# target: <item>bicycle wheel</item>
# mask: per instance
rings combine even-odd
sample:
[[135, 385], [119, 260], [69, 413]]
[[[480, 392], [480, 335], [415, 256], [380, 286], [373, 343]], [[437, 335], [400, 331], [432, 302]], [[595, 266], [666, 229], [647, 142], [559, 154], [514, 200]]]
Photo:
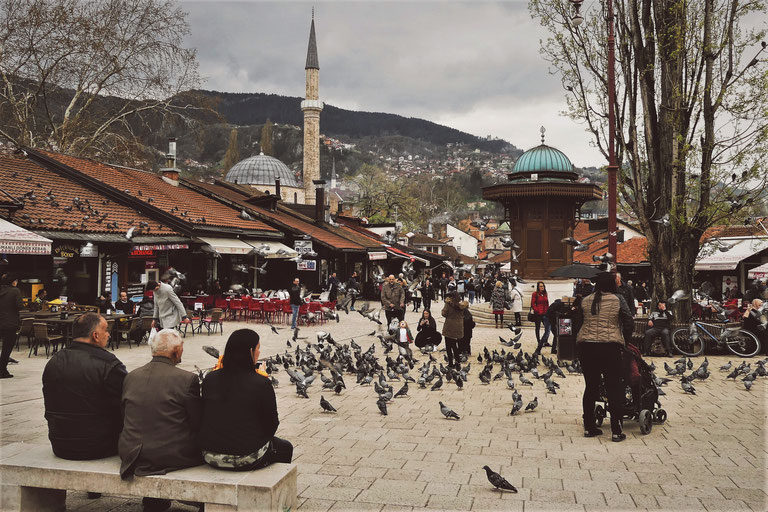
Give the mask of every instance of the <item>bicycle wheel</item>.
[[703, 339], [698, 335], [692, 335], [688, 327], [684, 328], [679, 328], [672, 333], [672, 343], [676, 350], [683, 355], [690, 357], [694, 357], [698, 356], [704, 352], [705, 344]]
[[733, 335], [728, 337], [724, 342], [729, 350], [734, 354], [741, 357], [751, 357], [758, 353], [759, 353], [761, 346], [760, 341], [750, 332], [741, 328], [738, 332]]

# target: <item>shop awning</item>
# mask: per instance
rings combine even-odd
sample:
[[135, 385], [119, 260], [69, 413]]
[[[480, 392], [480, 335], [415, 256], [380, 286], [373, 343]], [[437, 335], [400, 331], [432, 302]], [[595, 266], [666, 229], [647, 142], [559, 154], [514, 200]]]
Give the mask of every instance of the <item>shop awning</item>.
[[279, 242], [271, 241], [259, 241], [251, 240], [247, 242], [255, 248], [263, 248], [267, 253], [266, 259], [287, 259], [296, 257], [298, 254], [295, 250]]
[[768, 249], [768, 239], [762, 238], [734, 239], [728, 239], [724, 238], [720, 241], [727, 244], [735, 244], [732, 248], [725, 252], [716, 249], [712, 252], [712, 246], [708, 244], [706, 246], [707, 255], [700, 258], [695, 265], [695, 270], [700, 271], [722, 271], [735, 269], [742, 260], [746, 259], [763, 250]]
[[392, 247], [387, 247], [386, 249], [388, 253], [394, 256], [406, 259], [413, 261], [417, 260], [429, 266], [429, 261], [425, 259], [408, 253], [399, 249]]
[[748, 279], [755, 279], [768, 277], [768, 263], [765, 263], [748, 271]]
[[1, 218], [0, 221], [0, 254], [16, 254], [39, 255], [47, 255], [51, 254], [51, 248], [52, 240], [46, 238], [18, 226]]
[[208, 246], [202, 249], [221, 254], [225, 254], [246, 255], [250, 253], [254, 250], [253, 246], [238, 239], [230, 238], [221, 238], [199, 237], [197, 238]]

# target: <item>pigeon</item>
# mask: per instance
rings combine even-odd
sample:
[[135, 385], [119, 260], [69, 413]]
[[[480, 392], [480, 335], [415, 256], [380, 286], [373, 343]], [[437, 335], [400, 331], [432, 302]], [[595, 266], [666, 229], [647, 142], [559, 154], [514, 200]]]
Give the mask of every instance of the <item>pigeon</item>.
[[460, 418], [458, 414], [448, 407], [443, 404], [440, 400], [439, 404], [441, 413], [448, 419], [454, 419], [459, 420]]
[[133, 237], [134, 232], [136, 228], [134, 227], [132, 227], [127, 230], [127, 231], [124, 235], [124, 236], [127, 240], [131, 240]]
[[589, 245], [585, 244], [578, 240], [572, 237], [562, 238], [561, 242], [569, 245], [573, 247], [575, 251], [585, 251], [589, 249]]
[[432, 385], [431, 390], [432, 391], [434, 391], [440, 389], [443, 383], [442, 378], [440, 378], [436, 383]]
[[682, 381], [681, 384], [684, 391], [684, 392], [689, 394], [696, 395], [695, 389], [692, 384], [686, 381]]
[[729, 360], [727, 364], [720, 366], [719, 369], [721, 371], [728, 371], [730, 370], [732, 366], [732, 362]]
[[743, 381], [745, 388], [748, 391], [750, 391], [753, 383], [752, 381]]
[[408, 392], [408, 382], [405, 382], [401, 389], [397, 391], [397, 392], [394, 396], [394, 398], [402, 397], [403, 396], [407, 396]]
[[538, 400], [536, 396], [533, 400], [526, 405], [525, 411], [531, 411], [535, 410], [538, 405]]
[[388, 415], [387, 410], [387, 405], [385, 400], [381, 399], [380, 399], [378, 400], [377, 401], [377, 405], [379, 409], [381, 414], [385, 416]]
[[520, 410], [521, 410], [523, 404], [522, 399], [518, 394], [518, 398], [514, 401], [513, 406], [511, 410], [510, 415], [514, 415]]
[[680, 289], [678, 289], [669, 297], [668, 301], [670, 304], [674, 304], [679, 301], [687, 299], [688, 297], [684, 290]]
[[654, 219], [650, 221], [656, 223], [660, 224], [665, 227], [669, 227], [671, 225], [669, 212], [668, 214], [667, 212], [664, 216], [659, 219]]
[[520, 382], [525, 385], [533, 385], [533, 382], [528, 379], [525, 377], [524, 376], [522, 372], [521, 371], [519, 378]]
[[482, 467], [486, 472], [488, 480], [496, 489], [512, 491], [513, 493], [517, 493], [519, 491], [503, 477], [499, 474], [491, 470], [488, 465]]
[[337, 411], [321, 394], [320, 404], [323, 410], [323, 411], [332, 412], [337, 412]]

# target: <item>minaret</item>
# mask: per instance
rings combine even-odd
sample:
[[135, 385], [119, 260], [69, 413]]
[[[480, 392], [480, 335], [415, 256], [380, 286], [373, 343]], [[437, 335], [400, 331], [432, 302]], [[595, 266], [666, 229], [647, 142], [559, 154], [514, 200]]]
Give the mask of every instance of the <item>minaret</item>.
[[319, 161], [319, 125], [320, 113], [323, 108], [323, 102], [319, 100], [319, 67], [316, 42], [314, 19], [314, 8], [313, 8], [307, 56], [305, 69], [306, 73], [306, 89], [305, 100], [300, 104], [304, 115], [303, 175], [303, 180], [305, 192], [305, 204], [315, 204], [315, 186], [312, 181], [320, 179]]

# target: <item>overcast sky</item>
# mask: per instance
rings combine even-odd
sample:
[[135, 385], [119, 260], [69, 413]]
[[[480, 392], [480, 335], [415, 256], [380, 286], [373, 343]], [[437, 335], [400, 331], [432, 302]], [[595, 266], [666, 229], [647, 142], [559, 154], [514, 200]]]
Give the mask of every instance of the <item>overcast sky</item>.
[[192, 31], [187, 43], [197, 49], [201, 73], [206, 79], [204, 88], [230, 92], [259, 92], [295, 96], [304, 96], [304, 69], [312, 8], [314, 4], [320, 71], [320, 98], [327, 103], [346, 109], [393, 113], [430, 120], [480, 136], [491, 135], [500, 137], [525, 150], [540, 143], [539, 126], [547, 127], [546, 142], [564, 151], [577, 166], [599, 166], [605, 163], [581, 125], [559, 114], [566, 106], [559, 78], [549, 74], [547, 63], [539, 56], [539, 40], [547, 35], [528, 14], [526, 0], [513, 0], [505, 2], [340, 2], [183, 2]]

